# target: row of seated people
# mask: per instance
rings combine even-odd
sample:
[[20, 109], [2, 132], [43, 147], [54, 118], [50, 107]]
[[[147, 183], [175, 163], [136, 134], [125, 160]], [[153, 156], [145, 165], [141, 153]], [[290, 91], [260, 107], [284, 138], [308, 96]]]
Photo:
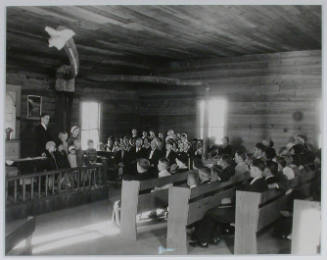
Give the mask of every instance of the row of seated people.
[[[294, 189], [299, 183], [302, 177], [309, 172], [314, 172], [319, 178], [320, 170], [320, 151], [314, 152], [306, 148], [301, 139], [300, 142], [287, 146], [287, 153], [283, 147], [277, 157], [272, 146], [262, 143], [257, 143], [252, 158], [240, 151], [236, 152], [234, 159], [236, 164], [233, 178], [237, 178], [243, 174], [249, 174], [249, 178], [244, 178], [248, 180], [237, 187], [237, 189], [249, 191], [262, 192], [271, 189], [276, 189], [282, 191], [286, 195], [292, 198], [287, 205], [281, 219], [276, 225], [272, 235], [283, 238], [290, 238], [292, 220], [291, 215], [293, 200], [297, 198], [302, 199], [301, 194], [297, 194]], [[235, 219], [235, 206], [232, 202], [229, 206], [225, 206], [212, 209], [207, 212], [202, 220], [196, 223], [191, 237], [190, 246], [208, 247], [209, 243], [216, 244], [221, 240], [222, 234], [231, 230], [230, 223], [234, 223]], [[196, 182], [193, 177], [190, 183], [191, 187], [204, 184], [215, 180], [213, 176], [200, 168], [198, 176], [200, 182]], [[320, 194], [315, 193], [313, 196], [315, 200], [320, 200]], [[222, 164], [224, 169], [229, 168], [228, 164]], [[232, 174], [227, 179], [224, 175], [224, 180], [232, 179]]]
[[[236, 189], [260, 192], [271, 189], [275, 189], [284, 192], [285, 196], [291, 194], [292, 198], [298, 198], [294, 189], [298, 184], [302, 176], [308, 172], [320, 172], [320, 150], [314, 152], [312, 148], [308, 150], [301, 136], [292, 144], [280, 149], [278, 155], [273, 147], [272, 142], [261, 142], [256, 144], [254, 150], [253, 154], [246, 153], [244, 149], [237, 150], [232, 157], [229, 152], [222, 154], [217, 154], [213, 156], [216, 160], [213, 165], [207, 166], [205, 160], [195, 159], [193, 167], [196, 170], [189, 173], [187, 183], [190, 188], [214, 182], [223, 182], [234, 178], [234, 180], [245, 180]], [[194, 225], [194, 230], [190, 244], [196, 246], [206, 247], [211, 243], [217, 244], [226, 227], [235, 220], [235, 205], [230, 201], [230, 205], [226, 207], [209, 210], [203, 219]], [[169, 161], [165, 158], [160, 159], [158, 165], [159, 174], [155, 175], [150, 173], [151, 165], [149, 161], [145, 158], [139, 160], [137, 164], [137, 171], [131, 175], [126, 174], [124, 178], [141, 180], [151, 178], [167, 176], [175, 173], [169, 172]], [[290, 231], [290, 222], [286, 224], [282, 222], [276, 230], [275, 234], [286, 237]], [[165, 187], [157, 187], [160, 188], [166, 188], [170, 186], [165, 184]], [[320, 194], [317, 194], [316, 199], [320, 199]], [[291, 212], [291, 207], [286, 209]]]

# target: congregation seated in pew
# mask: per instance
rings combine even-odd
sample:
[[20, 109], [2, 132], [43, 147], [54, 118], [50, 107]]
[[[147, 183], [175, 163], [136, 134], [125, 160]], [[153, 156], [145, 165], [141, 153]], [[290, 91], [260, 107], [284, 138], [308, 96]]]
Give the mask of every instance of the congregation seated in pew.
[[[208, 247], [209, 243], [217, 244], [220, 240], [221, 234], [222, 236], [223, 228], [226, 224], [231, 223], [235, 221], [235, 207], [221, 208], [219, 207], [211, 209], [205, 214], [204, 218], [195, 224], [195, 229], [192, 235], [192, 239], [190, 245], [194, 246], [198, 245], [202, 247]], [[239, 189], [251, 191], [256, 191], [261, 192], [267, 189], [266, 183], [263, 177], [263, 173], [265, 166], [263, 161], [257, 159], [252, 162], [252, 164], [250, 167], [250, 175], [252, 180], [242, 187], [239, 188]], [[220, 181], [227, 181], [231, 176], [230, 177]]]

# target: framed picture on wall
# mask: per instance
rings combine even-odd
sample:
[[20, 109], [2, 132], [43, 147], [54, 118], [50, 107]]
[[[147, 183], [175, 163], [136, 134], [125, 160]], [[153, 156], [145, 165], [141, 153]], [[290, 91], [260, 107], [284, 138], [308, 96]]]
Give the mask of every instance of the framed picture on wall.
[[28, 95], [27, 98], [27, 118], [36, 119], [38, 119], [40, 116], [42, 112], [42, 97], [40, 96], [32, 95]]

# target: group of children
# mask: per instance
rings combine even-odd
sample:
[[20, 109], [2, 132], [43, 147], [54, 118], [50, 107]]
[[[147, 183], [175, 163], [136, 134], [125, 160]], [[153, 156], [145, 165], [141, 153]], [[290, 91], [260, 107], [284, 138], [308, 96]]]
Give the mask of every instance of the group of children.
[[188, 140], [186, 133], [180, 134], [175, 134], [173, 130], [169, 130], [165, 138], [161, 132], [156, 135], [155, 131], [150, 131], [148, 135], [147, 131], [143, 131], [141, 136], [139, 136], [137, 130], [133, 129], [131, 132], [131, 137], [125, 137], [118, 139], [114, 139], [113, 137], [109, 137], [107, 143], [99, 147], [104, 151], [109, 152], [115, 155], [116, 160], [114, 162], [117, 166], [118, 178], [121, 178], [125, 175], [133, 175], [137, 170], [136, 166], [139, 159], [144, 159], [149, 161], [149, 170], [152, 174], [151, 177], [158, 177], [157, 166], [160, 159], [166, 159], [168, 162], [168, 167], [170, 172], [174, 173], [179, 170], [189, 168], [189, 161], [191, 144]]
[[[44, 160], [42, 169], [47, 170], [55, 170], [69, 168], [73, 168], [90, 165], [96, 163], [97, 159], [97, 152], [94, 146], [93, 140], [88, 140], [87, 144], [88, 146], [87, 150], [83, 151], [81, 148], [80, 132], [80, 128], [77, 126], [73, 126], [71, 129], [71, 134], [69, 137], [67, 132], [61, 132], [58, 134], [58, 138], [57, 142], [51, 140], [46, 143], [44, 153], [41, 155], [47, 158]], [[65, 174], [60, 179], [56, 180], [61, 183], [65, 187], [72, 187], [73, 182], [72, 178], [68, 178]], [[85, 174], [82, 174], [81, 179], [82, 183], [86, 181], [87, 177]], [[51, 182], [55, 180], [50, 180], [49, 184], [48, 182], [49, 187], [53, 187]]]

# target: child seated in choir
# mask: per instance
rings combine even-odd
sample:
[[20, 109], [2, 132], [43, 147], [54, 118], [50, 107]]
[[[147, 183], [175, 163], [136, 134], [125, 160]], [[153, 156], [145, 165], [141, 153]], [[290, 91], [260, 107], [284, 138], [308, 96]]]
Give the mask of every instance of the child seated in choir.
[[117, 139], [116, 139], [113, 144], [112, 151], [114, 153], [118, 153], [120, 150], [119, 140]]
[[[54, 141], [48, 141], [46, 144], [46, 149], [45, 153], [47, 158], [46, 163], [46, 170], [58, 170], [59, 168], [57, 155], [56, 150], [56, 145]], [[45, 184], [48, 185], [49, 190], [52, 190], [53, 192], [54, 187], [55, 177], [54, 175], [50, 175], [48, 178], [48, 182]]]
[[109, 138], [108, 136], [107, 142], [105, 146], [105, 151], [109, 152], [113, 152], [114, 145], [114, 141], [112, 136], [110, 136]]
[[[58, 147], [57, 152], [57, 161], [59, 168], [70, 168], [70, 164], [68, 158], [68, 156], [62, 144], [61, 143]], [[61, 177], [63, 178], [59, 179], [60, 185], [62, 185], [62, 187], [70, 188], [72, 185], [72, 183], [68, 174], [66, 173]]]
[[70, 167], [68, 159], [68, 155], [65, 148], [63, 144], [59, 144], [57, 152], [57, 159], [58, 167], [61, 168], [68, 168]]
[[81, 143], [79, 139], [75, 139], [73, 142], [73, 144], [75, 148], [76, 157], [77, 167], [82, 167], [84, 164], [84, 160], [83, 156], [84, 154], [82, 150], [81, 149]]
[[151, 147], [151, 145], [148, 138], [147, 137], [143, 139], [143, 143], [142, 147], [144, 148], [146, 152], [150, 152], [149, 151]]
[[54, 170], [59, 169], [58, 161], [56, 150], [56, 145], [54, 141], [48, 141], [46, 144], [46, 149], [45, 153], [47, 158], [46, 163], [46, 170]]
[[68, 149], [69, 153], [68, 154], [68, 158], [69, 164], [71, 168], [76, 168], [77, 166], [77, 162], [76, 149], [74, 145], [70, 145]]
[[201, 159], [203, 154], [203, 141], [201, 140], [197, 140], [195, 149], [193, 150], [195, 150], [194, 153], [194, 157]]
[[96, 163], [97, 159], [97, 152], [95, 148], [94, 147], [94, 141], [90, 139], [89, 141], [88, 139], [87, 145], [88, 147], [86, 151], [87, 161], [88, 164], [92, 164]]
[[146, 131], [143, 131], [142, 133], [142, 137], [141, 137], [143, 141], [145, 138], [148, 138], [148, 135]]

